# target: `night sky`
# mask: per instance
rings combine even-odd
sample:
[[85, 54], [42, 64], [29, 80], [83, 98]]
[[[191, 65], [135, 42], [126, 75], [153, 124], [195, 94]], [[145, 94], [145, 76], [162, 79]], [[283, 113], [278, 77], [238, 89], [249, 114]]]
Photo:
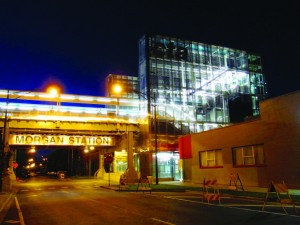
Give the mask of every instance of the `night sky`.
[[274, 97], [294, 91], [299, 90], [300, 32], [300, 23], [299, 13], [295, 5], [286, 1], [282, 4], [271, 1], [271, 5], [257, 1], [226, 1], [206, 3], [200, 0], [170, 1], [141, 1], [110, 0], [66, 1], [42, 0], [30, 1], [0, 0], [0, 89], [27, 90], [35, 90], [44, 91], [45, 86], [51, 82], [57, 82], [64, 86], [64, 93], [75, 94], [97, 95], [104, 96], [104, 78], [111, 73], [138, 76], [138, 40], [146, 32], [150, 32], [211, 44], [224, 46], [261, 54], [270, 97]]

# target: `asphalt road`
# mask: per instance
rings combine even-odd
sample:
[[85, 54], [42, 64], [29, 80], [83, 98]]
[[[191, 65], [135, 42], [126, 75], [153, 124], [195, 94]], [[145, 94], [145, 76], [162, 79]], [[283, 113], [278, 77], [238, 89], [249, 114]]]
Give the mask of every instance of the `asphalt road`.
[[233, 225], [252, 224], [259, 225], [278, 224], [293, 225], [300, 224], [300, 219], [299, 215], [284, 215], [281, 211], [267, 212], [262, 212], [259, 204], [256, 209], [253, 203], [251, 207], [244, 207], [248, 204], [240, 200], [222, 199], [222, 204], [206, 204], [202, 202], [202, 198], [196, 193], [192, 192], [169, 193], [159, 192], [146, 193], [140, 192], [121, 192], [103, 188], [96, 182], [89, 182], [69, 180], [61, 181], [54, 179], [39, 177], [17, 185], [18, 192], [11, 201], [11, 205], [2, 223], [3, 224], [40, 225], [81, 225], [104, 224], [133, 225], [138, 224], [149, 225], [153, 224], [182, 225], [188, 224], [205, 225], [215, 225], [220, 224]]

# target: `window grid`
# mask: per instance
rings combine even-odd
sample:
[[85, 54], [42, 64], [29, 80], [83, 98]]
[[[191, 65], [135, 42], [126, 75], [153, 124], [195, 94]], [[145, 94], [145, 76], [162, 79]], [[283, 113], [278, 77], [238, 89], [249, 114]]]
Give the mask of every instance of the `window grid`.
[[256, 166], [265, 165], [265, 160], [264, 156], [263, 145], [253, 145], [249, 146], [233, 147], [233, 165], [238, 167], [243, 166]]
[[218, 168], [223, 167], [222, 152], [221, 148], [216, 150], [212, 150], [204, 151], [199, 152], [200, 164], [200, 168]]

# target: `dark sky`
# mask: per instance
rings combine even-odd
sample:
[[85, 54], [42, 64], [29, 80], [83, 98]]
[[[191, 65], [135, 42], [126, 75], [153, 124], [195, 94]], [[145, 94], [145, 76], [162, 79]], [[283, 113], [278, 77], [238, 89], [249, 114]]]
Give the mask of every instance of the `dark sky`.
[[51, 81], [60, 82], [64, 87], [64, 92], [71, 94], [104, 95], [104, 79], [109, 73], [113, 73], [138, 76], [138, 39], [146, 32], [152, 32], [205, 43], [225, 46], [262, 54], [264, 71], [266, 75], [270, 97], [276, 96], [298, 90], [300, 43], [300, 17], [296, 5], [286, 0], [282, 5], [271, 0], [272, 4], [260, 3], [263, 1], [212, 1], [207, 2], [199, 0], [147, 1], [111, 0], [107, 1], [97, 0], [68, 1], [42, 0], [30, 1], [0, 0], [0, 89], [29, 90], [37, 89], [42, 92], [46, 84]]

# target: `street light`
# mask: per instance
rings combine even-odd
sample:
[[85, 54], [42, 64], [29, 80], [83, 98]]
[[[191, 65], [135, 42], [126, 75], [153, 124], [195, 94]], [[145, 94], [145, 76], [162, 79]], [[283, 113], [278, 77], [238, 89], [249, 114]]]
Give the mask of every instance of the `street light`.
[[155, 163], [156, 179], [156, 184], [158, 184], [158, 143], [157, 132], [158, 134], [157, 129], [157, 109], [155, 93], [154, 94], [154, 119], [155, 135], [155, 152], [156, 156], [155, 159]]
[[61, 90], [60, 89], [59, 87], [55, 86], [51, 86], [49, 87], [48, 87], [46, 91], [54, 98], [57, 98], [57, 111], [60, 111], [60, 98], [59, 100]]
[[[149, 105], [152, 105], [154, 108], [154, 131], [155, 137], [154, 135], [155, 141], [155, 170], [156, 184], [160, 183], [158, 181], [158, 140], [157, 133], [158, 135], [157, 124], [157, 112], [156, 97], [155, 92], [153, 98], [149, 97], [155, 102]], [[115, 93], [119, 94], [121, 93], [123, 89], [121, 85], [117, 84], [115, 84], [112, 89]], [[143, 93], [137, 90], [130, 89], [127, 91], [130, 91], [136, 93], [140, 96], [149, 101], [146, 95]], [[151, 122], [150, 124], [152, 124]]]

